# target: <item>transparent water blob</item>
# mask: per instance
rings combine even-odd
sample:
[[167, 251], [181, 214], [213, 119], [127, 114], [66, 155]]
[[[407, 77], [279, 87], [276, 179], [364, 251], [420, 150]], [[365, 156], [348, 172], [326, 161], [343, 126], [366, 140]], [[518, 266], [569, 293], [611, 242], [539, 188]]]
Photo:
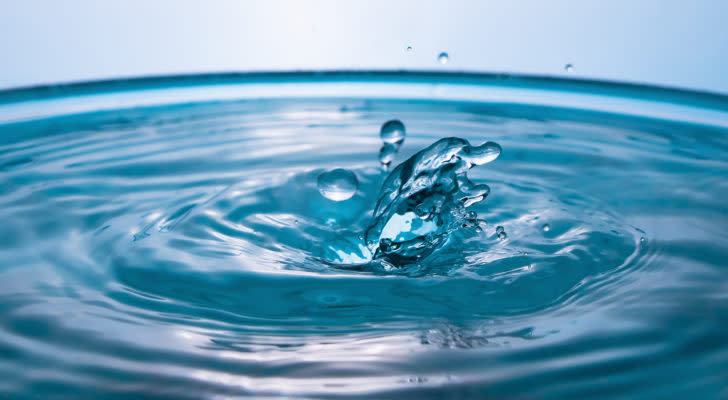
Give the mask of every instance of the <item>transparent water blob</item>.
[[342, 201], [347, 200], [354, 196], [358, 188], [358, 179], [354, 173], [345, 169], [340, 168], [329, 171], [324, 171], [318, 175], [317, 182], [319, 192], [325, 197], [334, 201]]

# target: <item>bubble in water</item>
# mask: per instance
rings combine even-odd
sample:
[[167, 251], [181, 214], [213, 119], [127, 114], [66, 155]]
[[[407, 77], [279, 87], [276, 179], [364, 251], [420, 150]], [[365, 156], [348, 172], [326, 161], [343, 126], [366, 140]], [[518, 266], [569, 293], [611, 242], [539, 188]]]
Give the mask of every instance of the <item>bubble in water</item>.
[[567, 72], [573, 72], [574, 70], [574, 66], [570, 63], [569, 63], [565, 65], [564, 70]]
[[448, 53], [444, 52], [441, 52], [438, 56], [438, 61], [442, 64], [447, 64], [449, 60], [449, 56]]
[[397, 120], [390, 120], [383, 124], [380, 130], [380, 136], [382, 140], [386, 143], [390, 143], [398, 146], [402, 144], [405, 138], [405, 126], [401, 121]]
[[325, 171], [319, 174], [317, 179], [318, 189], [323, 196], [334, 201], [343, 201], [351, 198], [356, 192], [358, 188], [358, 181], [355, 174], [348, 170], [339, 168], [329, 171]]
[[543, 231], [546, 232], [550, 231], [550, 225], [548, 224], [544, 224], [542, 227]]

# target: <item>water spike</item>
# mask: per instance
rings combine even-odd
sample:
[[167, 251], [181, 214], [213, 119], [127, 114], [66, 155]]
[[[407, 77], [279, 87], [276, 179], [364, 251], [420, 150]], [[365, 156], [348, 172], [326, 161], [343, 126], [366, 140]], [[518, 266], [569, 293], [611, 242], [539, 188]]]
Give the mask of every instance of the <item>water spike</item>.
[[363, 236], [375, 259], [385, 260], [390, 265], [400, 266], [416, 262], [430, 254], [445, 242], [453, 231], [464, 227], [473, 229], [479, 225], [476, 212], [464, 209], [486, 198], [490, 191], [488, 185], [471, 183], [466, 174], [471, 167], [496, 160], [502, 150], [495, 142], [487, 142], [479, 146], [471, 146], [467, 140], [452, 137], [439, 140], [411, 157], [393, 169], [384, 182], [374, 212], [372, 221]]

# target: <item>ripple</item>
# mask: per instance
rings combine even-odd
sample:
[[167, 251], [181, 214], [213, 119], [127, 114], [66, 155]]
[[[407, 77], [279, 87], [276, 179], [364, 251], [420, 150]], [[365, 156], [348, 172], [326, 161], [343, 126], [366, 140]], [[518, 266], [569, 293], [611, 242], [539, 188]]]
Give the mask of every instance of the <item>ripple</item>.
[[[0, 124], [0, 209], [0, 376], [0, 392], [76, 397], [103, 395], [196, 398], [216, 395], [398, 397], [513, 395], [559, 398], [571, 392], [580, 396], [718, 393], [726, 351], [721, 334], [726, 328], [725, 288], [726, 193], [728, 134], [724, 127], [552, 106], [442, 100], [420, 101], [335, 97], [329, 98], [238, 100], [100, 111]], [[378, 159], [381, 123], [397, 118], [407, 125], [407, 139], [395, 155], [394, 166], [443, 136], [460, 136], [476, 144], [495, 139], [504, 150], [497, 162], [472, 170], [470, 180], [491, 186], [489, 198], [472, 209], [489, 222], [481, 228], [457, 230], [440, 250], [421, 263], [391, 270], [365, 263], [355, 268], [328, 262], [337, 243], [355, 242], [368, 226], [384, 176]], [[334, 203], [319, 194], [317, 176], [336, 167], [355, 172], [359, 187], [351, 199]], [[690, 370], [667, 382], [684, 362]], [[508, 238], [499, 241], [496, 226], [503, 226]]]

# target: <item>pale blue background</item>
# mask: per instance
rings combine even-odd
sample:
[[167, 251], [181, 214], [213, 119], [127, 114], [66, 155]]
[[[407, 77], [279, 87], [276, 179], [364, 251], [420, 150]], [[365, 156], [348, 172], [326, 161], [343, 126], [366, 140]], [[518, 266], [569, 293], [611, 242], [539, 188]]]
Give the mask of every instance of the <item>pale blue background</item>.
[[[728, 93], [728, 0], [630, 0], [592, 1], [586, 0], [452, 1], [323, 1], [63, 0], [0, 0], [0, 88], [122, 77], [207, 72], [318, 69], [421, 69], [527, 73], [639, 82]], [[452, 60], [446, 66], [435, 62], [439, 51], [449, 51]], [[573, 62], [576, 71], [568, 75], [562, 67]], [[413, 53], [404, 51], [409, 44], [414, 47]]]

